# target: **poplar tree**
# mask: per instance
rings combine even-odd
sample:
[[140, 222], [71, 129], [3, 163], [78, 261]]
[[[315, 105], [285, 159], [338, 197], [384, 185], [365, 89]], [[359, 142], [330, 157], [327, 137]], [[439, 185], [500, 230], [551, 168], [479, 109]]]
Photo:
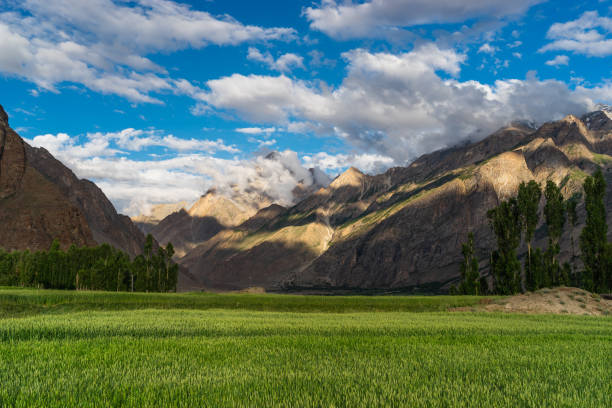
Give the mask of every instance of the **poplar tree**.
[[479, 280], [479, 270], [478, 261], [475, 255], [474, 242], [474, 235], [471, 231], [468, 235], [468, 242], [462, 245], [462, 253], [464, 257], [464, 261], [461, 265], [461, 276], [462, 280], [459, 286], [459, 292], [462, 294], [478, 295], [480, 283]]
[[520, 243], [521, 229], [519, 218], [519, 210], [517, 201], [515, 197], [503, 202], [497, 207], [488, 211], [487, 216], [493, 231], [496, 234], [498, 249], [492, 253], [491, 262], [491, 267], [492, 273], [495, 279], [495, 289], [497, 293], [504, 294], [512, 294], [517, 293], [520, 289], [520, 263], [517, 257], [516, 251]]
[[565, 221], [565, 210], [564, 199], [558, 186], [553, 181], [548, 180], [546, 185], [545, 194], [546, 202], [544, 210], [546, 223], [548, 232], [549, 244], [547, 251], [547, 260], [546, 286], [560, 284], [566, 284], [569, 282], [560, 282], [561, 278], [559, 263], [556, 257], [560, 253], [559, 240], [562, 234]]
[[586, 218], [585, 226], [580, 236], [580, 246], [582, 253], [582, 259], [584, 264], [583, 283], [586, 289], [593, 291], [604, 291], [609, 288], [610, 272], [611, 265], [609, 244], [607, 241], [607, 232], [606, 213], [604, 201], [606, 186], [606, 182], [600, 169], [592, 176], [587, 177], [584, 183]]
[[172, 258], [175, 253], [175, 251], [171, 242], [168, 242], [168, 243], [165, 250], [166, 256], [166, 262], [165, 267], [166, 275], [165, 286], [165, 290], [168, 291], [171, 289], [171, 280], [170, 282], [172, 263], [173, 265]]
[[533, 238], [539, 219], [539, 204], [542, 194], [541, 189], [537, 182], [532, 180], [527, 183], [522, 182], [519, 186], [517, 199], [519, 210], [519, 220], [521, 224], [521, 228], [524, 233], [524, 238], [528, 248], [528, 252], [524, 267], [525, 275], [525, 285], [528, 289], [534, 286], [533, 270], [531, 248]]
[[567, 218], [572, 227], [570, 232], [571, 246], [571, 250], [572, 252], [569, 272], [572, 278], [572, 281], [574, 285], [578, 286], [578, 282], [576, 280], [575, 261], [576, 257], [575, 248], [574, 233], [574, 229], [577, 224], [577, 212], [576, 210], [578, 202], [579, 196], [574, 195], [570, 199], [566, 201], [566, 208]]
[[151, 284], [151, 280], [152, 254], [153, 238], [151, 234], [148, 234], [146, 237], [144, 246], [143, 250], [145, 261], [146, 270], [145, 281], [145, 289], [147, 292]]

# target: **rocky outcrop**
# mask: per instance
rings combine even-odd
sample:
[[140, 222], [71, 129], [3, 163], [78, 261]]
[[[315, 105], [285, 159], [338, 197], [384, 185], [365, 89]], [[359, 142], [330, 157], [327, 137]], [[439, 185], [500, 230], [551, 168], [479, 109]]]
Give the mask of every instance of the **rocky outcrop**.
[[91, 245], [107, 243], [132, 255], [141, 253], [144, 242], [144, 236], [135, 226], [128, 217], [118, 214], [111, 203], [95, 184], [87, 180], [78, 179], [73, 172], [56, 159], [44, 149], [31, 147], [20, 138], [8, 125], [7, 115], [1, 109], [0, 116], [0, 217], [2, 221], [0, 233], [0, 246], [9, 249], [47, 249], [54, 238], [58, 238], [64, 247], [71, 244], [82, 245]]

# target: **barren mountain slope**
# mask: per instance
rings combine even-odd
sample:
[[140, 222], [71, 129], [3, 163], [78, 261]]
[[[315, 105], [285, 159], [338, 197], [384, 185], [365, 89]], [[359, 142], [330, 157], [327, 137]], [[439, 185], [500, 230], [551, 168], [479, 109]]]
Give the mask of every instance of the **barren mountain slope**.
[[145, 237], [126, 216], [117, 214], [111, 203], [96, 185], [87, 180], [80, 180], [65, 166], [44, 149], [31, 147], [20, 138], [8, 125], [8, 118], [0, 107], [4, 120], [0, 120], [0, 217], [3, 227], [0, 231], [0, 246], [10, 249], [47, 249], [54, 238], [58, 238], [64, 247], [73, 243], [77, 245], [93, 245], [97, 243], [108, 243], [132, 255], [141, 252]]
[[[595, 112], [581, 119], [569, 116], [560, 121], [548, 123], [537, 130], [517, 125], [502, 129], [481, 142], [423, 156], [406, 168], [394, 168], [381, 175], [367, 176], [352, 168], [341, 175], [327, 188], [321, 189], [278, 216], [256, 231], [231, 230], [192, 250], [182, 261], [205, 287], [236, 289], [255, 285], [278, 290], [359, 290], [365, 289], [442, 290], [459, 276], [460, 248], [470, 230], [475, 232], [483, 272], [487, 269], [489, 252], [495, 245], [486, 217], [487, 211], [516, 192], [519, 182], [534, 179], [543, 184], [548, 177], [561, 184], [563, 193], [568, 197], [580, 191], [584, 177], [599, 165], [604, 166], [608, 180], [612, 137], [609, 117]], [[579, 206], [579, 225], [571, 232], [568, 226], [561, 242], [563, 260], [571, 258], [570, 237], [573, 233], [576, 243], [585, 211]], [[540, 227], [536, 233], [536, 247], [546, 244], [546, 228]], [[612, 194], [607, 198], [612, 205]]]
[[[173, 243], [178, 257], [184, 256], [187, 252], [225, 230], [237, 227], [250, 218], [256, 216], [260, 219], [256, 222], [261, 223], [263, 213], [258, 215], [259, 210], [273, 206], [274, 200], [260, 185], [246, 190], [241, 190], [236, 185], [228, 188], [224, 188], [222, 193], [213, 188], [207, 192], [187, 210], [183, 210], [172, 213], [160, 221], [150, 231], [157, 241], [165, 245], [169, 242]], [[321, 187], [321, 183], [325, 182], [325, 177], [318, 175], [314, 169], [310, 169], [309, 173], [312, 178], [312, 183], [306, 183], [300, 179], [291, 192], [295, 201], [299, 201]], [[270, 153], [264, 160], [274, 160], [276, 153]]]

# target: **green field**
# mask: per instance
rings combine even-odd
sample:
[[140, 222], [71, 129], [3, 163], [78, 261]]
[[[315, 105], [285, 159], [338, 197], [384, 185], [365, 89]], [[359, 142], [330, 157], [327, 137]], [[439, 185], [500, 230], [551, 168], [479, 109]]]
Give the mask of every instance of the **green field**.
[[458, 406], [495, 407], [536, 406], [599, 407], [612, 406], [612, 317], [522, 315], [444, 312], [449, 307], [477, 304], [479, 297], [315, 297], [276, 295], [149, 294], [43, 291], [0, 288], [0, 406], [184, 406], [315, 407], [376, 406]]

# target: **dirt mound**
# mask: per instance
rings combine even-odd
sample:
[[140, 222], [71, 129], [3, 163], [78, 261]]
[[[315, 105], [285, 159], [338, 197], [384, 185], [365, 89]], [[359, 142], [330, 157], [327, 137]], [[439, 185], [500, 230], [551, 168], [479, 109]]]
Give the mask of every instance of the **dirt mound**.
[[523, 313], [542, 313], [565, 314], [586, 315], [603, 316], [612, 314], [612, 300], [605, 299], [596, 294], [591, 293], [582, 289], [570, 287], [558, 287], [560, 288], [549, 289], [545, 288], [535, 292], [531, 292], [502, 299], [489, 304], [483, 304], [475, 308], [462, 308], [454, 310], [495, 311]]

